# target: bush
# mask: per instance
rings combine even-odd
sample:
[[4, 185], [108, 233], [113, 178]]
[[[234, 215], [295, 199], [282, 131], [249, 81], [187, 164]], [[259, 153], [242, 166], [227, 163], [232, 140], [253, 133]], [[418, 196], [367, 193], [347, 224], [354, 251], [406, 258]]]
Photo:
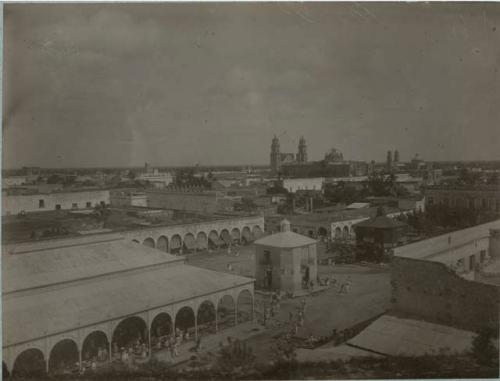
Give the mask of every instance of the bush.
[[485, 329], [480, 330], [478, 334], [474, 339], [472, 343], [472, 355], [476, 361], [479, 365], [490, 366], [498, 366], [498, 360], [499, 352], [493, 343], [492, 338], [493, 340], [494, 333], [492, 329], [485, 328]]

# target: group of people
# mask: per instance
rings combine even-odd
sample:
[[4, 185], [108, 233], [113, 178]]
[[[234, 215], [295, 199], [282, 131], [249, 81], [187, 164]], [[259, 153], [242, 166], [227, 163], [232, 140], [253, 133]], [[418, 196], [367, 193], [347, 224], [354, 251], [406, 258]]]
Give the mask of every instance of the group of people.
[[270, 306], [264, 308], [263, 317], [263, 321], [265, 326], [266, 326], [268, 321], [272, 318], [273, 318], [278, 314], [279, 314], [281, 303], [281, 299], [282, 297], [281, 292], [274, 292], [271, 296]]
[[85, 352], [83, 356], [82, 366], [82, 370], [85, 371], [91, 370], [93, 371], [97, 370], [98, 364], [100, 362], [107, 362], [109, 358], [108, 348], [99, 346], [97, 350], [93, 356], [90, 352]]
[[149, 355], [148, 351], [148, 347], [146, 343], [142, 339], [138, 338], [135, 342], [130, 342], [127, 346], [119, 348], [117, 343], [115, 342], [113, 346], [113, 358], [120, 361], [128, 366], [132, 366], [135, 362], [136, 359], [146, 359]]

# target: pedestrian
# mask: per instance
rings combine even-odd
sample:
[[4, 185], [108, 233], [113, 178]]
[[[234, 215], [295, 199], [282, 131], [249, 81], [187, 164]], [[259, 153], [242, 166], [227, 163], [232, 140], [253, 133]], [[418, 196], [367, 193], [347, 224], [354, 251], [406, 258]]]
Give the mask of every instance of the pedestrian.
[[293, 320], [293, 316], [294, 318], [293, 312], [290, 311], [289, 314], [289, 322], [292, 322]]

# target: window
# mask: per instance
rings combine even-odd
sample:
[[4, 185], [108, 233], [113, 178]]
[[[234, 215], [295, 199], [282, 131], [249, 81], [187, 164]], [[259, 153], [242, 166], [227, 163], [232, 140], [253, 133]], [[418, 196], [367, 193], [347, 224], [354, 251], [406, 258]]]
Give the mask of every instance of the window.
[[434, 202], [433, 197], [429, 197], [428, 199], [428, 203], [429, 205], [433, 205]]
[[78, 208], [78, 204], [76, 203], [72, 203], [72, 209], [77, 209]]
[[270, 251], [264, 251], [264, 264], [270, 264], [271, 262]]
[[45, 208], [45, 204], [43, 199], [40, 199], [39, 202], [39, 208], [41, 209]]
[[92, 207], [92, 203], [90, 202], [86, 202], [86, 208], [91, 208]]
[[469, 269], [470, 271], [474, 271], [475, 269], [475, 255], [471, 255], [469, 258]]
[[61, 210], [61, 205], [60, 204], [56, 204], [55, 207], [56, 210]]
[[485, 261], [486, 257], [486, 250], [481, 250], [480, 253], [480, 263], [483, 263]]
[[486, 199], [482, 199], [482, 204], [481, 204], [483, 209], [486, 209], [487, 207], [487, 201]]

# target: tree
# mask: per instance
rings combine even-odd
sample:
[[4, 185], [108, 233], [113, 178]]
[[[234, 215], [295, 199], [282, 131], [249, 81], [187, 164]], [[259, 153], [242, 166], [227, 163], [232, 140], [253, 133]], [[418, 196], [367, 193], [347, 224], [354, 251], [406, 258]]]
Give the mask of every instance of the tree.
[[494, 333], [492, 329], [484, 328], [479, 331], [477, 336], [473, 339], [472, 346], [472, 355], [476, 360], [478, 364], [486, 366], [494, 366], [498, 367], [498, 362], [499, 352], [493, 343]]
[[233, 341], [229, 336], [227, 339], [227, 345], [221, 345], [219, 352], [219, 356], [217, 360], [217, 366], [221, 371], [229, 373], [238, 373], [247, 372], [253, 368], [255, 363], [255, 357], [251, 348], [245, 343], [237, 339]]

